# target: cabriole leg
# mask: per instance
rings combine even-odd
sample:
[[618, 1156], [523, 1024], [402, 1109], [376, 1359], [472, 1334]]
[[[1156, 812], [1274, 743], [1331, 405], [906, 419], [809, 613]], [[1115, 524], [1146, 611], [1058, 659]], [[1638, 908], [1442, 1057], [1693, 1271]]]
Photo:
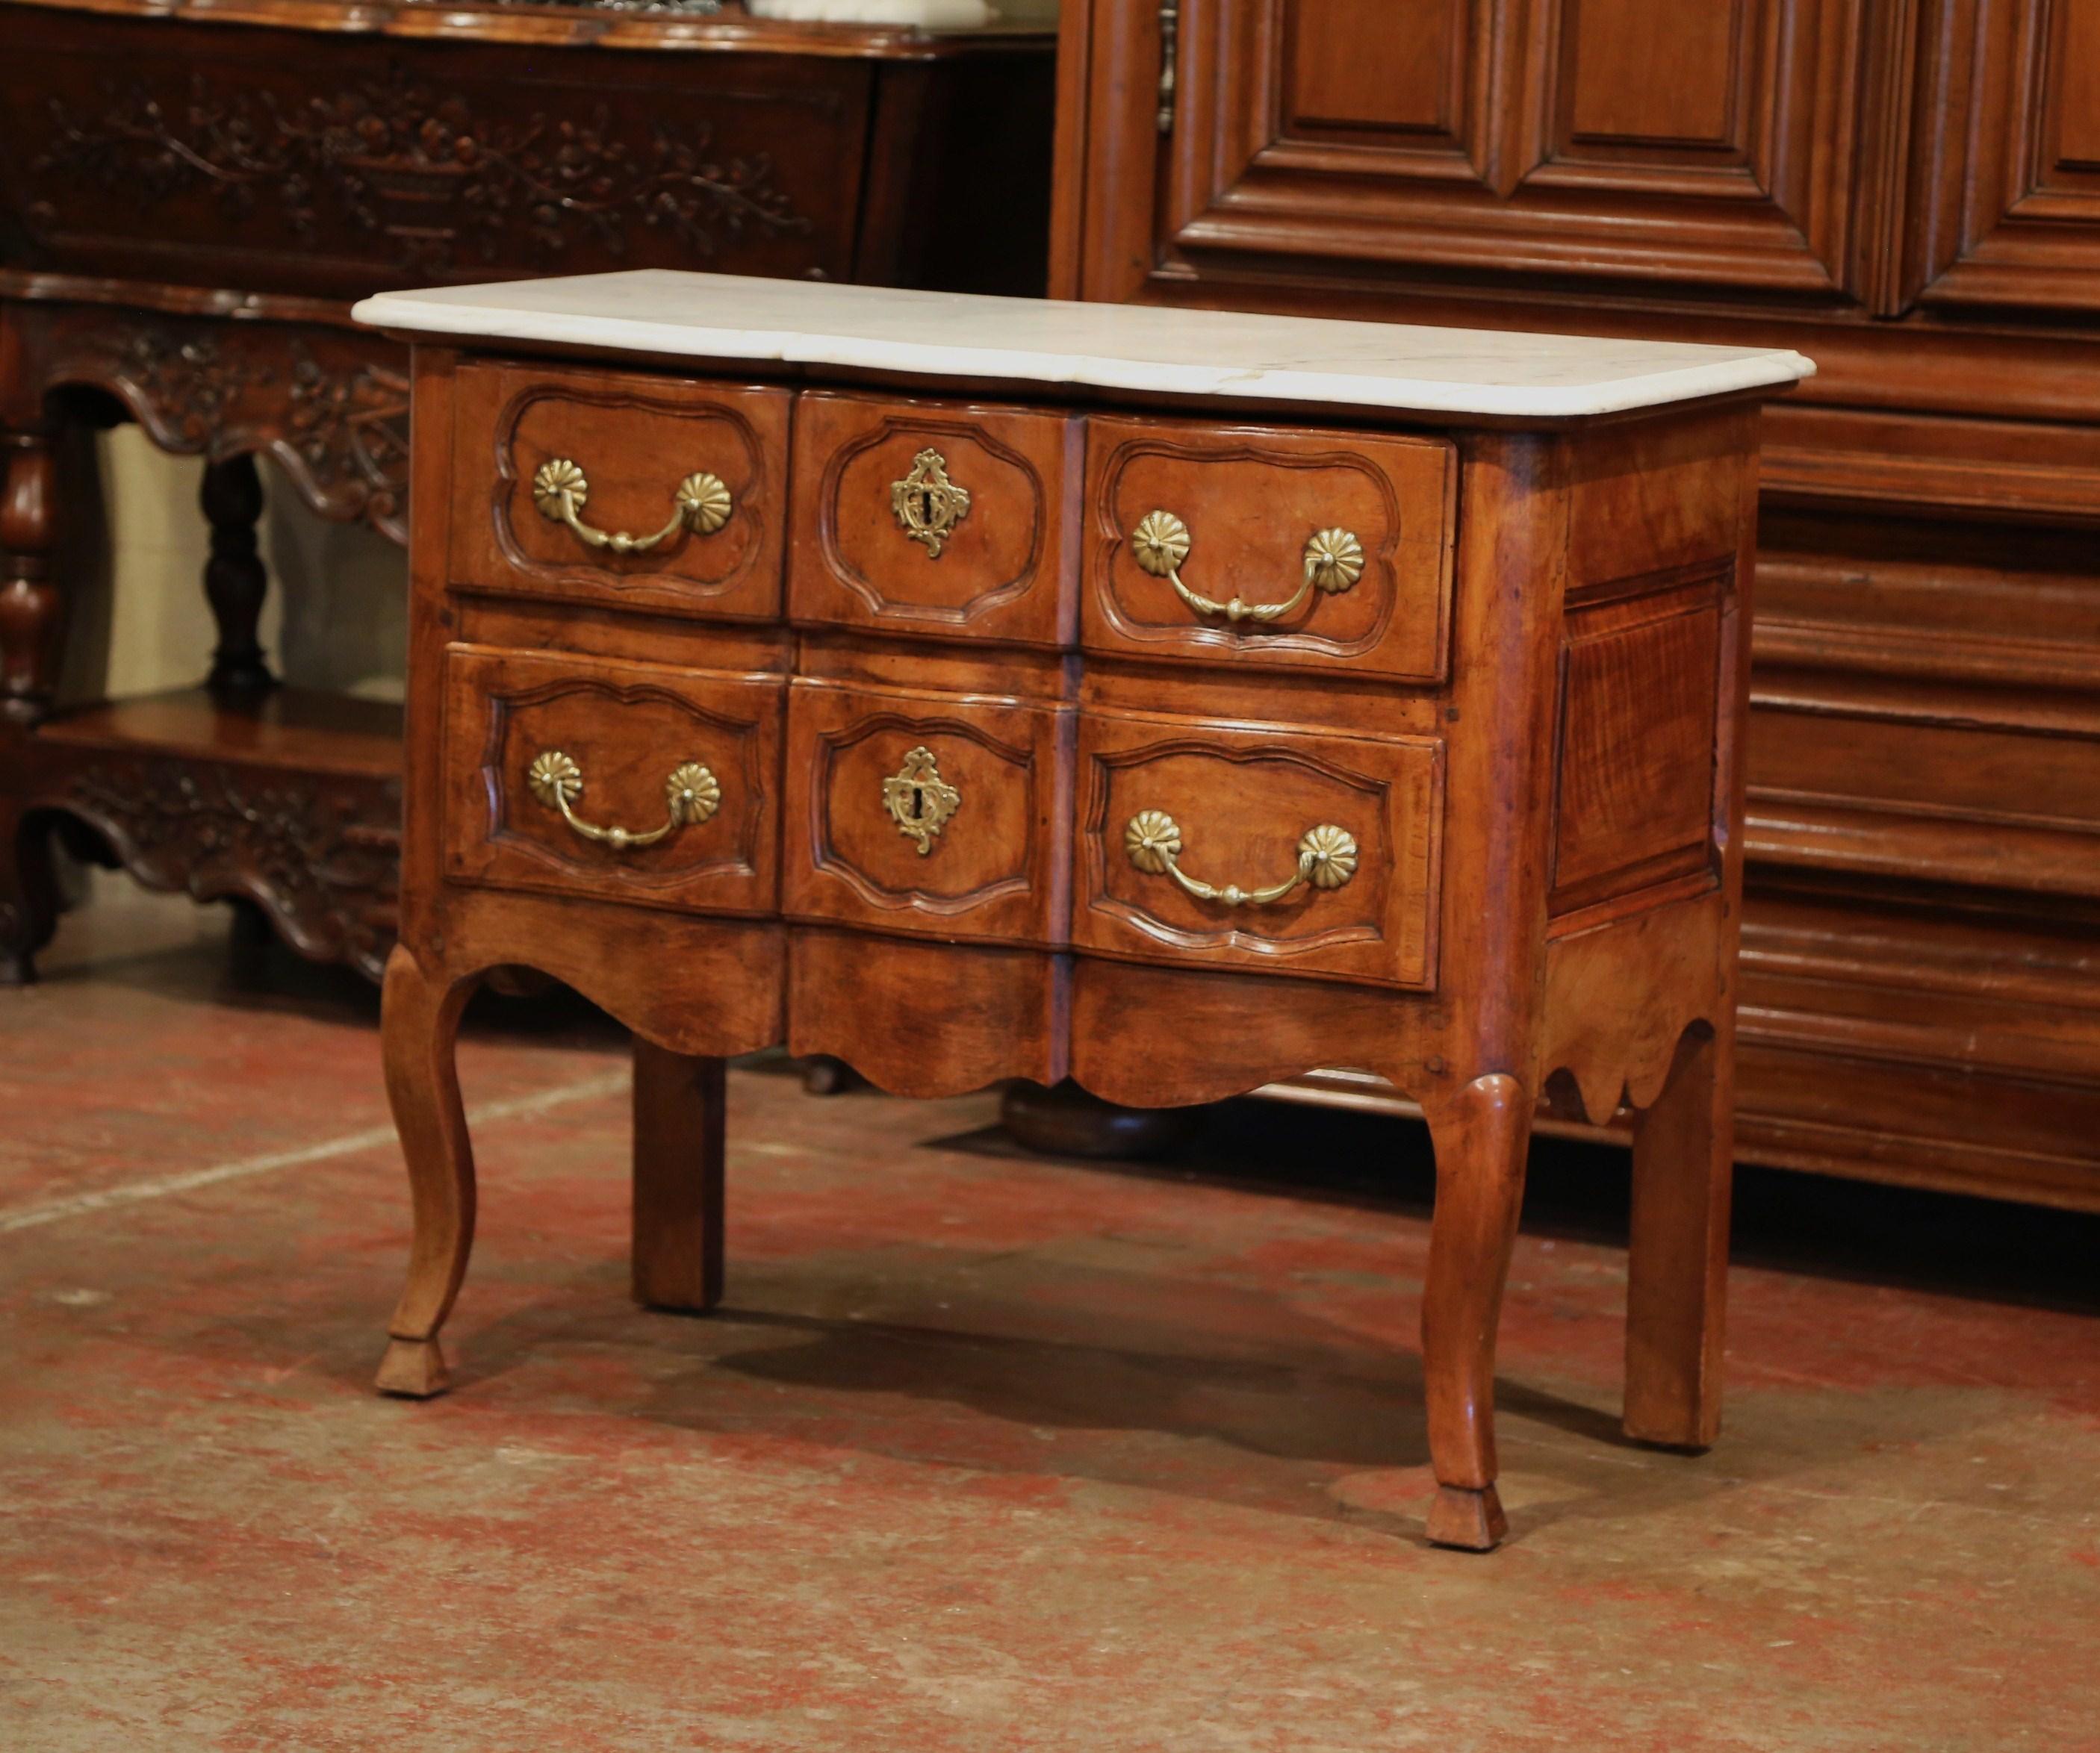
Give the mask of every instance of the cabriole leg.
[[1437, 1544], [1485, 1552], [1499, 1544], [1507, 1528], [1497, 1492], [1493, 1395], [1497, 1326], [1520, 1212], [1533, 1106], [1531, 1095], [1515, 1077], [1498, 1073], [1480, 1077], [1428, 1112], [1436, 1161], [1436, 1191], [1423, 1321], [1425, 1382], [1432, 1457], [1439, 1490], [1428, 1520], [1427, 1537]]
[[1729, 1042], [1702, 1023], [1688, 1031], [1662, 1095], [1635, 1122], [1630, 1249], [1624, 1429], [1638, 1440], [1691, 1449], [1710, 1447], [1719, 1431], [1726, 1275], [1732, 1174], [1732, 1084]]
[[382, 1042], [387, 1090], [409, 1177], [414, 1212], [414, 1235], [406, 1286], [390, 1325], [390, 1342], [378, 1374], [377, 1387], [387, 1394], [422, 1398], [442, 1393], [449, 1383], [437, 1335], [455, 1300], [471, 1249], [475, 1213], [475, 1181], [470, 1146], [457, 1075], [456, 1041], [461, 1014], [476, 981], [438, 981], [427, 976], [405, 945], [399, 945], [388, 961], [382, 991]]
[[702, 1313], [719, 1303], [723, 1290], [726, 1064], [721, 1059], [681, 1055], [637, 1037], [633, 1042], [633, 1293], [637, 1302], [651, 1308]]

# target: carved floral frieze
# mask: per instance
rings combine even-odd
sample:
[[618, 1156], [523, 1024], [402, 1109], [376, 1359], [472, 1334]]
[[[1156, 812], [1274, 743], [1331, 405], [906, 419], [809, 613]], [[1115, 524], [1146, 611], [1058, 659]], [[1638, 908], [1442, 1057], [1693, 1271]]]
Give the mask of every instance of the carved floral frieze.
[[805, 232], [811, 224], [778, 185], [770, 156], [717, 148], [714, 125], [705, 117], [618, 121], [603, 102], [580, 115], [512, 119], [480, 112], [469, 99], [417, 83], [397, 66], [382, 77], [292, 102], [273, 92], [223, 87], [196, 72], [179, 95], [139, 79], [108, 81], [99, 104], [86, 111], [52, 98], [46, 139], [29, 161], [32, 224], [55, 226], [64, 206], [57, 188], [70, 184], [132, 198], [141, 214], [204, 190], [228, 217], [245, 222], [271, 215], [296, 238], [319, 240], [330, 222], [385, 240], [402, 270], [440, 274], [462, 261], [556, 258], [585, 241], [619, 256], [638, 231], [663, 232], [698, 256], [714, 256], [744, 237]]
[[277, 457], [307, 503], [326, 517], [366, 519], [396, 540], [406, 540], [411, 388], [406, 370], [278, 325], [192, 324], [139, 316], [111, 323], [105, 315], [71, 341], [61, 341], [38, 370], [46, 381], [99, 386], [119, 395], [160, 447], [177, 452], [218, 455], [264, 449]]
[[74, 772], [62, 797], [64, 804], [105, 834], [131, 873], [153, 887], [183, 891], [200, 899], [243, 894], [262, 905], [295, 947], [311, 957], [349, 962], [377, 980], [393, 940], [396, 908], [401, 796], [398, 782], [252, 774], [223, 765], [148, 758], [99, 762]]

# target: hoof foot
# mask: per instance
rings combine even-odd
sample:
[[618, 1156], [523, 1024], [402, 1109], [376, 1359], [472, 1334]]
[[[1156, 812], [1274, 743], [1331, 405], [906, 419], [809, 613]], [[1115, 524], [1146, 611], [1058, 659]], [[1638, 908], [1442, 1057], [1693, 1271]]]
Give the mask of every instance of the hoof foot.
[[1427, 1538], [1432, 1544], [1452, 1548], [1480, 1552], [1493, 1551], [1507, 1535], [1507, 1522], [1493, 1485], [1478, 1490], [1440, 1485], [1427, 1517]]
[[426, 1399], [444, 1393], [449, 1385], [449, 1376], [437, 1340], [417, 1341], [396, 1338], [390, 1340], [377, 1375], [376, 1387], [384, 1394]]

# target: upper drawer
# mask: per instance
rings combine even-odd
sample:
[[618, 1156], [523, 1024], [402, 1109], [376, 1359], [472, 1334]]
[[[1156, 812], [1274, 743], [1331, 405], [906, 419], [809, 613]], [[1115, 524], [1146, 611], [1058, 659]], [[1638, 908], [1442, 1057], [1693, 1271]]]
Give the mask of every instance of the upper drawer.
[[455, 880], [682, 910], [736, 914], [770, 912], [778, 895], [778, 798], [784, 682], [779, 676], [712, 673], [564, 654], [558, 657], [454, 646], [445, 653], [443, 745], [445, 870]]
[[451, 540], [452, 576], [467, 586], [536, 597], [611, 603], [655, 612], [749, 619], [774, 618], [779, 610], [789, 392], [638, 375], [469, 363], [457, 372]]
[[1278, 667], [1339, 666], [1418, 682], [1444, 677], [1457, 469], [1453, 447], [1441, 440], [1097, 417], [1088, 421], [1086, 471], [1087, 543], [1082, 638], [1088, 649], [1127, 654]]
[[797, 403], [794, 449], [794, 531], [788, 590], [792, 619], [801, 624], [832, 624], [1050, 646], [1072, 643], [1074, 545], [1067, 524], [1067, 456], [1079, 435], [1078, 421], [1058, 414], [1009, 408], [810, 392]]

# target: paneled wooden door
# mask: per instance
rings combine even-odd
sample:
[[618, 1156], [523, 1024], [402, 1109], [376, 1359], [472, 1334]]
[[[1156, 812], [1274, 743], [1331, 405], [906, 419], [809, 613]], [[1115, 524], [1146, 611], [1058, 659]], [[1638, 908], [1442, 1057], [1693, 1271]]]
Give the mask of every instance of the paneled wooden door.
[[[1094, 99], [1143, 88], [1149, 56], [1159, 101], [1096, 111], [1080, 231], [1062, 224], [1064, 290], [1127, 298], [1146, 280], [1315, 274], [1322, 258], [1366, 271], [1495, 276], [1549, 272], [1603, 285], [1731, 288], [1829, 304], [1867, 301], [1882, 280], [1890, 93], [1866, 74], [1895, 10], [1881, 0], [1195, 0], [1095, 7], [1086, 68], [1068, 56], [1068, 92], [1088, 80]], [[1149, 152], [1158, 156], [1154, 209], [1141, 236], [1126, 199], [1133, 158]]]

